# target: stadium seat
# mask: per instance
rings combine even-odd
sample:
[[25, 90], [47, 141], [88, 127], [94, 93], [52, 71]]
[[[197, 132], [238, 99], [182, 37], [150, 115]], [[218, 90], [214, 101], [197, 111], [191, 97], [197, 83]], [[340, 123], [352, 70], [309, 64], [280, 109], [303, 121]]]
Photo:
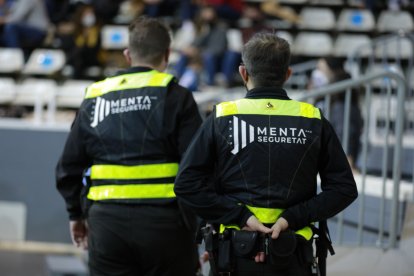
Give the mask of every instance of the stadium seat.
[[40, 122], [44, 119], [43, 116], [43, 107], [46, 106], [50, 108], [51, 103], [53, 103], [54, 98], [57, 88], [56, 81], [49, 79], [44, 79], [28, 78], [18, 85], [17, 86], [17, 93], [15, 98], [13, 102], [14, 105], [33, 106], [34, 108], [34, 122]]
[[1, 200], [0, 203], [0, 240], [15, 241], [21, 241], [25, 240], [26, 232], [27, 209], [26, 205], [22, 202], [14, 201], [5, 201]]
[[395, 37], [395, 39], [389, 40], [383, 43], [376, 46], [375, 54], [377, 58], [394, 59], [408, 59], [413, 57], [413, 51], [414, 41], [408, 38], [402, 37]]
[[361, 32], [374, 30], [375, 26], [375, 20], [373, 15], [370, 10], [348, 9], [343, 9], [340, 14], [337, 25], [337, 29], [341, 31], [361, 31]]
[[301, 21], [300, 25], [299, 25], [301, 29], [320, 30], [332, 30], [335, 26], [335, 16], [332, 10], [328, 8], [310, 8], [306, 7], [301, 10], [300, 15]]
[[33, 75], [51, 75], [56, 73], [60, 71], [64, 67], [66, 60], [65, 53], [61, 50], [41, 49], [37, 49], [33, 51], [24, 67], [23, 72], [24, 74]]
[[24, 63], [24, 57], [23, 52], [21, 49], [15, 48], [0, 48], [0, 73], [15, 73], [21, 71], [23, 67]]
[[103, 49], [112, 50], [116, 50], [125, 49], [128, 45], [128, 28], [127, 26], [105, 25], [102, 29], [101, 33], [102, 39], [102, 47]]
[[284, 31], [277, 31], [276, 34], [280, 37], [284, 39], [291, 45], [293, 45], [293, 38], [292, 34], [288, 33], [290, 32]]
[[414, 27], [413, 21], [412, 17], [410, 13], [406, 11], [395, 11], [385, 10], [380, 13], [377, 24], [377, 30], [380, 32], [390, 32], [402, 30], [405, 31], [412, 31]]
[[62, 107], [67, 108], [79, 108], [81, 103], [84, 98], [86, 89], [89, 85], [93, 83], [92, 81], [84, 80], [67, 80], [62, 86], [57, 87], [56, 98], [56, 108]]
[[238, 29], [229, 29], [227, 32], [228, 50], [236, 52], [241, 52], [242, 46], [243, 48], [243, 43], [242, 34], [240, 30]]
[[16, 85], [14, 79], [10, 78], [0, 78], [0, 104], [7, 103], [9, 103], [13, 101], [16, 94]]
[[335, 6], [339, 6], [344, 5], [344, 1], [340, 0], [309, 0], [309, 4], [314, 5], [324, 5]]
[[[369, 46], [372, 40], [367, 35], [353, 34], [340, 34], [334, 42], [334, 46], [333, 55], [340, 57], [344, 57], [348, 56], [353, 53], [357, 48], [358, 50], [358, 57], [366, 57], [372, 52]], [[359, 47], [363, 45], [367, 46], [359, 49]]]
[[293, 51], [296, 55], [313, 56], [323, 56], [330, 55], [332, 50], [333, 44], [331, 37], [326, 33], [302, 32], [297, 35], [297, 36], [294, 42], [293, 47]]

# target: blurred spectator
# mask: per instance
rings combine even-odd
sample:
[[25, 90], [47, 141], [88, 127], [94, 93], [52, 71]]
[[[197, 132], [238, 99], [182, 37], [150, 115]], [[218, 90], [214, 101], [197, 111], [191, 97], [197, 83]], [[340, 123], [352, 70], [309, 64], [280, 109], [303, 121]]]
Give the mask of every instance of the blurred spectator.
[[271, 29], [265, 25], [265, 17], [263, 13], [260, 8], [256, 5], [246, 5], [244, 8], [242, 17], [240, 21], [240, 25], [239, 29], [241, 33], [241, 40], [234, 42], [240, 44], [238, 50], [230, 49], [225, 53], [223, 61], [223, 66], [222, 70], [225, 77], [226, 84], [224, 85], [232, 87], [238, 83], [234, 79], [235, 73], [239, 72], [238, 71], [238, 67], [241, 61], [241, 54], [240, 52], [241, 48], [255, 33], [263, 31], [271, 31]]
[[116, 23], [127, 24], [140, 15], [143, 14], [145, 6], [144, 1], [145, 0], [126, 0], [121, 3], [119, 13], [115, 18], [114, 20]]
[[180, 0], [144, 0], [145, 4], [145, 8], [144, 13], [145, 14], [151, 17], [170, 16], [174, 16], [176, 11], [180, 4]]
[[53, 24], [57, 24], [63, 21], [67, 21], [69, 18], [71, 10], [71, 0], [45, 0], [47, 10], [50, 20]]
[[4, 17], [7, 16], [14, 1], [12, 0], [0, 0], [0, 17]]
[[239, 19], [241, 15], [243, 8], [243, 4], [241, 0], [205, 0], [205, 5], [209, 5], [214, 7], [217, 13], [218, 17], [222, 18], [223, 19], [232, 20], [234, 21]]
[[199, 86], [203, 65], [202, 60], [200, 56], [196, 55], [197, 56], [190, 57], [189, 60], [188, 64], [182, 76], [179, 81], [179, 84], [185, 87], [191, 91], [194, 92], [199, 91]]
[[[318, 62], [317, 68], [312, 72], [311, 79], [310, 88], [318, 88], [325, 85], [345, 80], [352, 77], [344, 70], [342, 59], [330, 57], [327, 58], [321, 58]], [[347, 156], [352, 169], [357, 172], [356, 163], [360, 148], [360, 138], [362, 133], [363, 121], [359, 104], [359, 94], [357, 90], [352, 90], [350, 112], [349, 137]], [[343, 137], [344, 125], [345, 101], [345, 93], [340, 93], [332, 96], [331, 99], [330, 121], [341, 142]], [[318, 108], [324, 109], [324, 99], [320, 99], [315, 103]]]
[[0, 24], [4, 25], [2, 41], [6, 47], [21, 48], [28, 50], [41, 46], [47, 34], [49, 24], [49, 20], [46, 9], [45, 4], [43, 0], [16, 0], [11, 8], [10, 13], [4, 17], [0, 17]]
[[[80, 5], [75, 13], [74, 22], [74, 29], [72, 37], [73, 41], [73, 47], [71, 47], [68, 56], [68, 64], [73, 67], [72, 69], [74, 78], [85, 78], [89, 77], [88, 71], [91, 71], [91, 67], [96, 70], [101, 67], [100, 54], [101, 43], [100, 39], [101, 27], [102, 25], [99, 21], [94, 9], [92, 5]], [[99, 75], [101, 72], [95, 72], [91, 75]]]
[[218, 20], [214, 8], [207, 6], [200, 9], [200, 21], [198, 27], [198, 31], [193, 45], [187, 48], [182, 49], [182, 53], [180, 58], [176, 65], [175, 71], [178, 78], [182, 76], [188, 63], [189, 59], [198, 55], [202, 56], [205, 72], [207, 85], [215, 85], [215, 77], [221, 66], [221, 61], [227, 48], [227, 28]]
[[120, 5], [122, 1], [116, 0], [90, 0], [91, 3], [94, 8], [96, 16], [103, 24], [109, 24], [113, 22], [113, 20], [118, 13], [119, 11]]

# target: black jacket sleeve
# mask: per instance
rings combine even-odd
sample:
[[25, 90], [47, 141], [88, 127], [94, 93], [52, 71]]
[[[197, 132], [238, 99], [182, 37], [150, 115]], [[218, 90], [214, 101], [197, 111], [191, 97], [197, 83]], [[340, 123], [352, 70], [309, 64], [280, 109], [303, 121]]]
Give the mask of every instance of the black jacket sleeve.
[[321, 186], [322, 192], [309, 200], [296, 205], [289, 208], [284, 211], [281, 216], [287, 220], [291, 229], [296, 230], [304, 227], [313, 222], [324, 220], [333, 216], [343, 210], [357, 198], [358, 193], [355, 181], [352, 172], [345, 154], [337, 136], [334, 131], [330, 123], [324, 118], [322, 118], [321, 150], [319, 155], [318, 168], [321, 181]]
[[178, 199], [192, 210], [203, 219], [211, 223], [233, 224], [244, 226], [247, 220], [252, 214], [247, 208], [241, 205], [222, 194], [218, 194], [214, 188], [213, 181], [216, 157], [216, 147], [214, 135], [214, 117], [209, 116], [196, 134], [181, 162], [179, 171], [176, 181], [174, 190]]
[[66, 208], [69, 214], [69, 219], [73, 220], [82, 219], [82, 212], [80, 198], [82, 187], [82, 179], [84, 170], [91, 166], [92, 161], [87, 155], [83, 143], [82, 133], [80, 127], [80, 117], [78, 113], [72, 125], [72, 127], [67, 139], [63, 152], [56, 167], [56, 185], [58, 190], [63, 197], [66, 203]]

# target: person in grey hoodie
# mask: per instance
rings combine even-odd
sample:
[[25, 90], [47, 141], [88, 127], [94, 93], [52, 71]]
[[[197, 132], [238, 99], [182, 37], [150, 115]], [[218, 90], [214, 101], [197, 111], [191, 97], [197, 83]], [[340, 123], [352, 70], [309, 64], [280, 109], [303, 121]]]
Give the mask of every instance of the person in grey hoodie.
[[41, 46], [46, 36], [49, 25], [49, 20], [45, 4], [43, 0], [16, 0], [11, 7], [10, 13], [3, 17], [0, 17], [0, 25], [4, 25], [2, 41], [4, 46], [14, 48], [35, 48]]

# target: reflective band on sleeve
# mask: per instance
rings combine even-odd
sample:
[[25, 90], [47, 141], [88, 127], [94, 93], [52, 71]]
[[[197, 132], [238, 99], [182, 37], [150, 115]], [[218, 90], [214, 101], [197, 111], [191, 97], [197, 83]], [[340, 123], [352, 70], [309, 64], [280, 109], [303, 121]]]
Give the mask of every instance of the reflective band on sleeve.
[[109, 92], [130, 89], [148, 87], [166, 87], [175, 76], [168, 74], [153, 70], [151, 71], [141, 73], [125, 74], [115, 77], [111, 77], [99, 82], [97, 82], [88, 87], [86, 93], [85, 98], [94, 98], [100, 96]]
[[121, 179], [145, 179], [162, 178], [175, 177], [178, 171], [178, 163], [164, 163], [162, 164], [158, 164], [138, 165], [134, 166], [112, 165], [107, 165], [103, 164], [99, 165], [93, 165], [91, 169], [91, 179], [110, 179], [114, 180]]
[[256, 216], [259, 221], [266, 224], [270, 224], [276, 222], [280, 215], [283, 211], [283, 209], [275, 209], [269, 208], [255, 207], [247, 205], [245, 206]]
[[219, 103], [216, 107], [216, 117], [221, 117], [239, 114], [258, 115], [265, 115], [292, 116], [312, 118], [321, 119], [320, 113], [318, 109], [312, 105], [307, 103], [290, 100], [266, 99], [241, 99], [235, 101]]
[[[256, 217], [259, 221], [265, 224], [272, 224], [276, 222], [276, 221], [284, 210], [285, 209], [273, 208], [255, 207], [247, 205], [246, 206]], [[295, 232], [295, 233], [301, 236], [307, 240], [311, 239], [313, 235], [313, 230], [309, 227], [307, 226]], [[225, 229], [229, 228], [237, 230], [240, 230], [240, 227], [236, 225], [225, 225], [221, 224], [220, 226], [219, 233], [223, 233]]]
[[120, 199], [139, 199], [162, 198], [174, 198], [175, 196], [173, 183], [169, 183], [165, 184], [139, 184], [117, 185], [93, 186], [90, 189], [87, 197], [91, 200], [97, 200]]

